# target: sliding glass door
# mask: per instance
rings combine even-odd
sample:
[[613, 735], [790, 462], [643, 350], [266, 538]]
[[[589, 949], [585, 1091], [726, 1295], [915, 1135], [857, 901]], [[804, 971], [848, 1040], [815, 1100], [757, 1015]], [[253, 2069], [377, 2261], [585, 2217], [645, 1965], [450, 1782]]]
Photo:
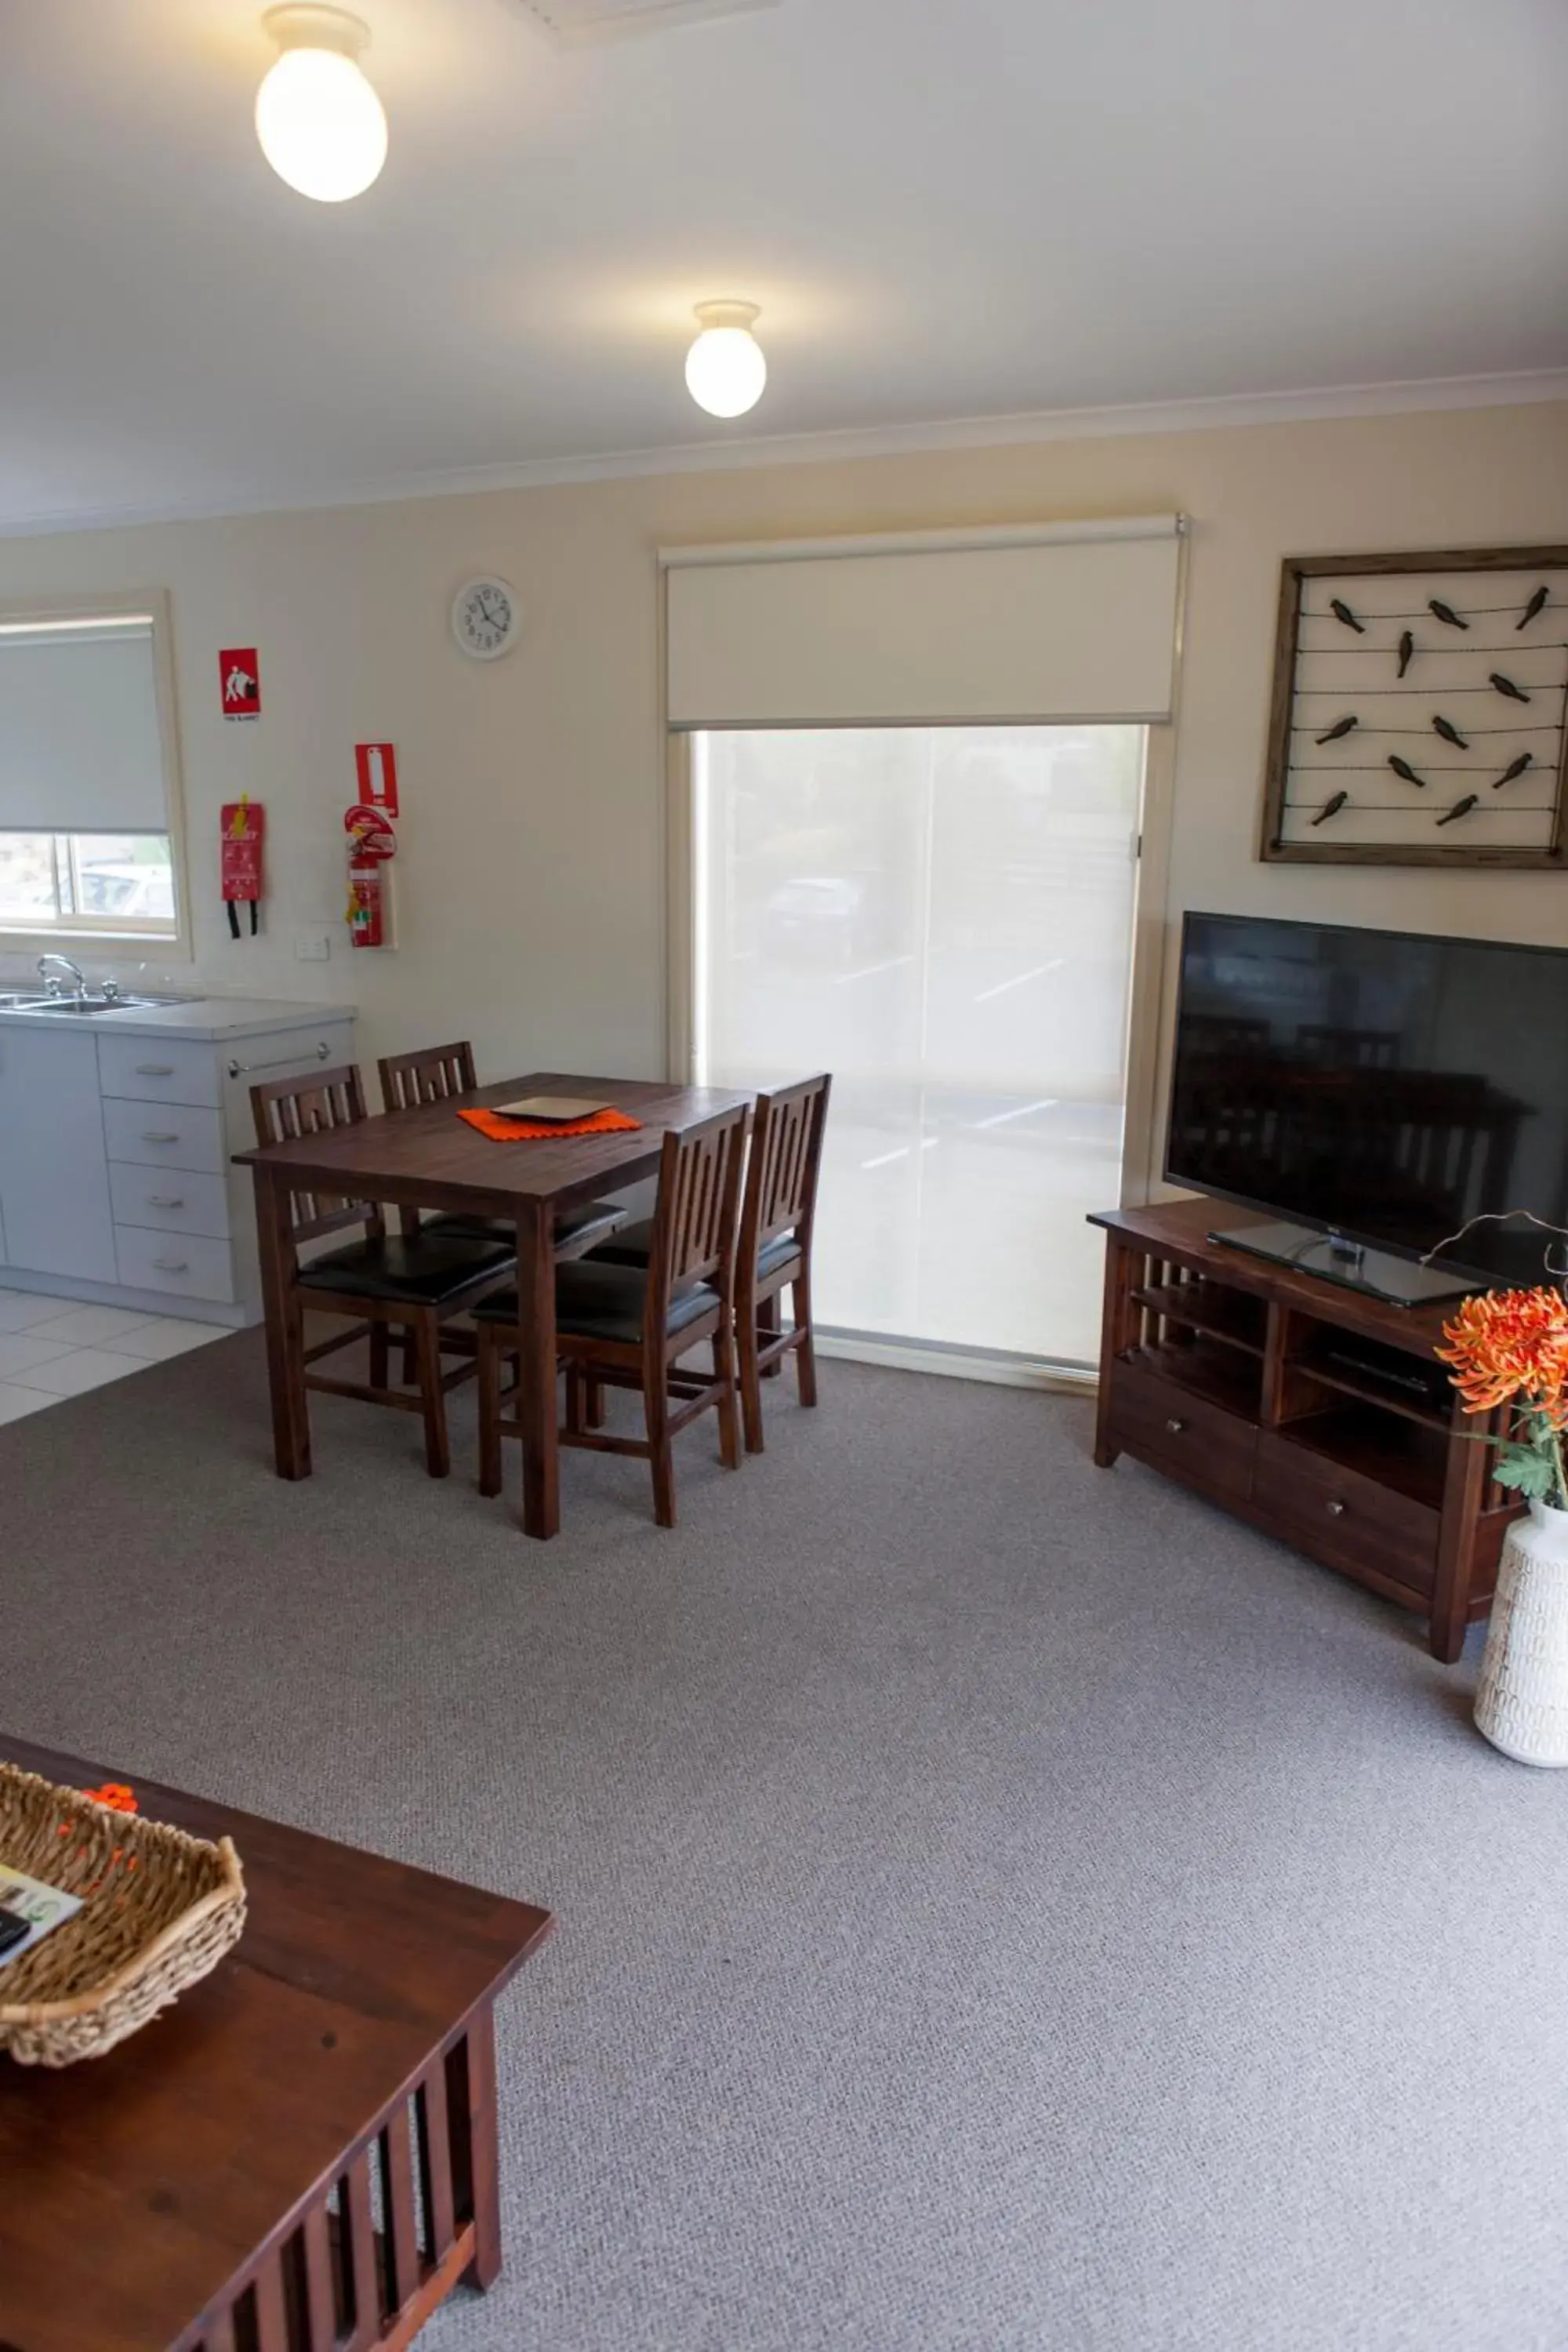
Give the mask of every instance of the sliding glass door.
[[818, 1219], [816, 1312], [826, 1327], [1070, 1364], [1093, 1361], [1098, 1345], [1100, 1255], [1082, 1219], [1120, 1198], [1129, 989], [1145, 730], [1103, 726], [728, 731], [693, 737], [694, 1048], [699, 1080], [762, 1086], [825, 1067], [836, 1077]]

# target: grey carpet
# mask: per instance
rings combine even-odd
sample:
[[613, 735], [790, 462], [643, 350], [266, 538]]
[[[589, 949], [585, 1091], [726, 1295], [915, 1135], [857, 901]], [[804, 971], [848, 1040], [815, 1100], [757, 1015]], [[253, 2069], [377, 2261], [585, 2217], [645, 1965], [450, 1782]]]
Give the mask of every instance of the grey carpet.
[[830, 1363], [815, 1417], [772, 1387], [768, 1456], [726, 1477], [703, 1430], [680, 1444], [680, 1530], [654, 1530], [641, 1465], [569, 1455], [563, 1538], [537, 1548], [471, 1490], [471, 1409], [458, 1415], [459, 1474], [443, 1488], [423, 1477], [415, 1423], [316, 1399], [317, 1477], [289, 1489], [268, 1472], [259, 1342], [247, 1334], [2, 1431], [4, 1717], [15, 1730], [550, 1904], [560, 1929], [502, 2007], [507, 2271], [489, 2298], [462, 2295], [429, 2328], [438, 2352], [1555, 2352], [1568, 2338], [1568, 1781], [1503, 1762], [1468, 1727], [1475, 1664], [1439, 1669], [1404, 1617], [1129, 1465], [1097, 1473], [1079, 1402]]

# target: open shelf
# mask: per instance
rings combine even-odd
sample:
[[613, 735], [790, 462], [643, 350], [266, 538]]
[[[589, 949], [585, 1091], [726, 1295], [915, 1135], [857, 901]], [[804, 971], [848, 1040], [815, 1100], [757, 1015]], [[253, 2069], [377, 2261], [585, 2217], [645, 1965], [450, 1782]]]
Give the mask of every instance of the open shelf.
[[1247, 1354], [1237, 1352], [1232, 1346], [1200, 1336], [1191, 1343], [1138, 1347], [1127, 1352], [1120, 1360], [1158, 1375], [1191, 1393], [1254, 1423], [1260, 1412], [1261, 1368]]
[[1206, 1280], [1184, 1283], [1146, 1286], [1133, 1290], [1136, 1302], [1164, 1320], [1180, 1323], [1233, 1347], [1261, 1357], [1267, 1339], [1267, 1302], [1247, 1292]]
[[1282, 1425], [1277, 1434], [1285, 1442], [1353, 1472], [1434, 1510], [1442, 1509], [1447, 1455], [1447, 1440], [1436, 1427], [1419, 1425], [1415, 1417], [1392, 1413], [1379, 1402], [1375, 1404], [1350, 1403]]
[[1451, 1423], [1453, 1393], [1441, 1367], [1431, 1360], [1414, 1356], [1369, 1339], [1343, 1337], [1330, 1327], [1319, 1327], [1302, 1352], [1292, 1359], [1292, 1369], [1306, 1375], [1317, 1384], [1405, 1418], [1429, 1429], [1447, 1432]]

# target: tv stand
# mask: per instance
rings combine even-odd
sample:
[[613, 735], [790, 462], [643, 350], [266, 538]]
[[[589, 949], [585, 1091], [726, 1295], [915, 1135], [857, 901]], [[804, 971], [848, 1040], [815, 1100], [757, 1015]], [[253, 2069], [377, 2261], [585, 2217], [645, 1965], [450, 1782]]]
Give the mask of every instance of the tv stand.
[[1253, 1223], [1213, 1228], [1208, 1237], [1218, 1244], [1243, 1250], [1363, 1291], [1393, 1306], [1406, 1307], [1459, 1298], [1479, 1286], [1454, 1273], [1370, 1248], [1341, 1234], [1284, 1222]]
[[1523, 1507], [1490, 1477], [1490, 1453], [1474, 1438], [1495, 1430], [1497, 1417], [1467, 1415], [1434, 1353], [1448, 1306], [1396, 1305], [1359, 1283], [1257, 1252], [1239, 1226], [1218, 1234], [1215, 1201], [1193, 1200], [1096, 1214], [1108, 1242], [1095, 1461], [1110, 1468], [1124, 1452], [1427, 1621], [1429, 1650], [1447, 1664], [1458, 1659], [1468, 1624], [1489, 1614], [1504, 1531]]

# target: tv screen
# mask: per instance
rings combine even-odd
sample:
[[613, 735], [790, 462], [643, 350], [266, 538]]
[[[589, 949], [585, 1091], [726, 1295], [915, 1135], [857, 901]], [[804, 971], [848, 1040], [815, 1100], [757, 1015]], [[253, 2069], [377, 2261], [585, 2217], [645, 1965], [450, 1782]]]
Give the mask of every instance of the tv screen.
[[[1524, 1209], [1554, 1225], [1568, 1226], [1568, 951], [1258, 918], [1191, 912], [1185, 919], [1166, 1169], [1168, 1180], [1414, 1259], [1430, 1253], [1481, 1212]], [[1520, 1221], [1477, 1226], [1442, 1253], [1443, 1262], [1491, 1281], [1527, 1285], [1545, 1279], [1545, 1255], [1568, 1246]]]

